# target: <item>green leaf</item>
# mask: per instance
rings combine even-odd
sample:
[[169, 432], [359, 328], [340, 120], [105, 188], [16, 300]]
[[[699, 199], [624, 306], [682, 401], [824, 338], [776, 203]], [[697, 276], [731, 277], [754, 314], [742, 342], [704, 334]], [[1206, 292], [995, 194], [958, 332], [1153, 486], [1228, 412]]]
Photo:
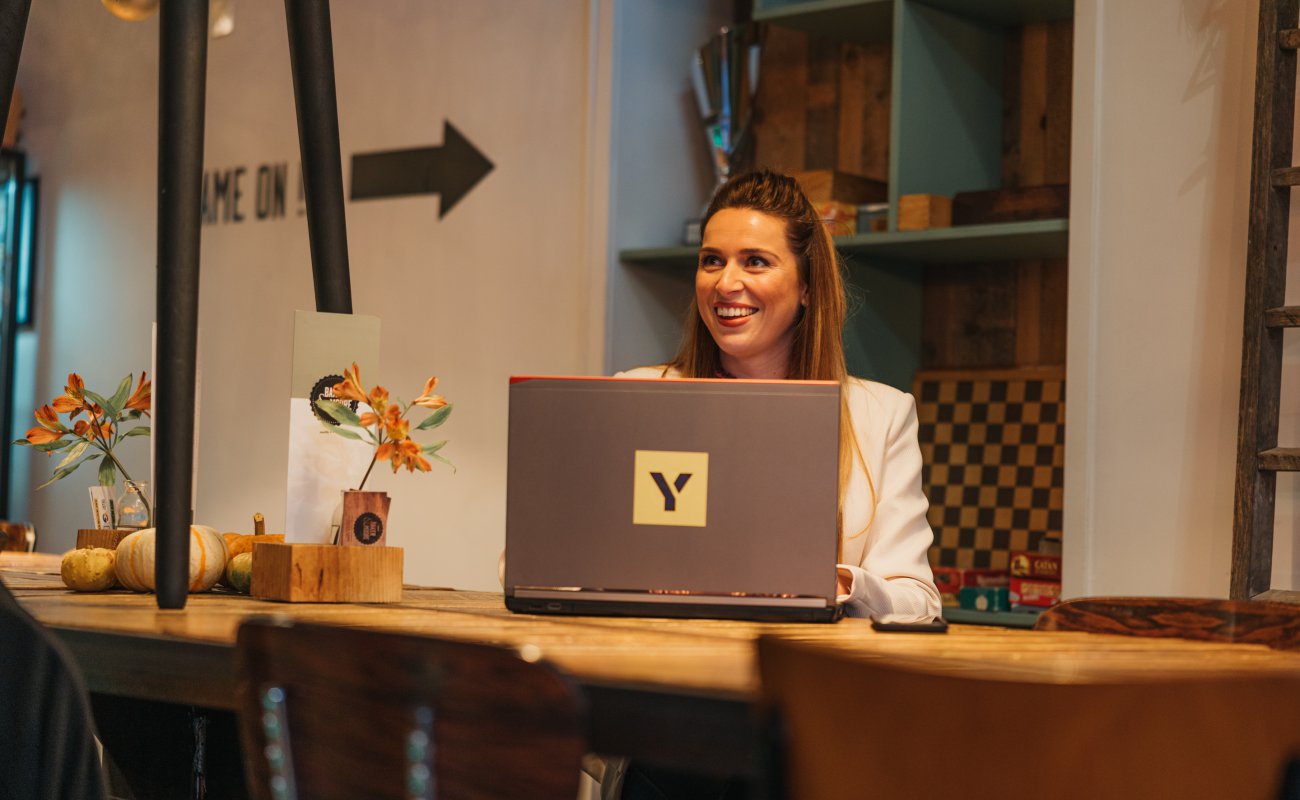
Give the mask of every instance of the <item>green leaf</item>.
[[93, 461], [101, 457], [97, 454], [69, 466], [56, 469], [49, 480], [37, 487], [38, 489], [43, 488], [69, 475], [82, 465]]
[[98, 473], [98, 481], [101, 486], [111, 487], [115, 485], [116, 481], [116, 467], [112, 459], [104, 458], [100, 465]]
[[422, 448], [422, 452], [427, 455], [435, 453], [448, 443], [447, 440], [442, 441], [427, 445]]
[[130, 394], [133, 380], [133, 376], [129, 373], [121, 382], [111, 399], [109, 401], [109, 405], [105, 407], [110, 417], [115, 418], [119, 415]]
[[89, 442], [82, 441], [67, 450], [66, 454], [56, 468], [60, 468], [68, 465], [75, 461], [83, 455], [85, 451], [89, 446]]
[[426, 430], [434, 428], [442, 424], [450, 414], [453, 407], [451, 403], [436, 410], [423, 420], [416, 428], [416, 430]]
[[453, 473], [457, 472], [455, 465], [451, 461], [436, 453], [428, 453], [429, 457], [435, 460], [443, 463], [449, 466], [453, 469]]
[[48, 453], [59, 451], [73, 445], [78, 442], [83, 440], [76, 438], [67, 438], [34, 445], [31, 446], [38, 451]]
[[322, 423], [325, 428], [331, 432], [345, 438], [362, 441], [362, 437], [353, 431], [337, 426], [332, 426]]
[[138, 426], [133, 428], [122, 434], [122, 438], [125, 438], [135, 436], [147, 436], [151, 435], [151, 426]]
[[316, 403], [319, 408], [333, 419], [342, 424], [361, 427], [359, 417], [350, 407], [343, 403], [337, 401], [327, 400], [318, 400]]
[[110, 403], [100, 395], [85, 388], [83, 391], [84, 397], [94, 404], [98, 405], [107, 412]]
[[144, 416], [144, 412], [138, 409], [129, 409], [124, 413], [123, 418], [125, 420], [136, 420]]

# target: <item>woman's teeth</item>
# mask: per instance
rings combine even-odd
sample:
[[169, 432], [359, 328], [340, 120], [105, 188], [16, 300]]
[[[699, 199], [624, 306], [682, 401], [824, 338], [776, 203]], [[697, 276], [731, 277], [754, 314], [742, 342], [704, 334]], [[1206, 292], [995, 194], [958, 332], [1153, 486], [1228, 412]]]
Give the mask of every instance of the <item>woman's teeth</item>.
[[754, 308], [719, 307], [715, 309], [718, 316], [724, 318], [736, 318], [749, 316], [757, 312], [758, 309]]

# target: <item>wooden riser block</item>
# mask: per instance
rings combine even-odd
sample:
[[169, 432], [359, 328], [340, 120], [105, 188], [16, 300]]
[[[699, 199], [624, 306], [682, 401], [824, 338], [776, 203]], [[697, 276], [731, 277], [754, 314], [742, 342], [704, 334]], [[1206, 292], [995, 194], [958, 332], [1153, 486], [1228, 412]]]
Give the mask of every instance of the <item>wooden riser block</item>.
[[115, 549], [121, 540], [130, 534], [135, 532], [135, 529], [79, 529], [77, 533], [76, 549], [99, 548]]
[[898, 227], [900, 231], [950, 227], [952, 223], [952, 199], [943, 195], [913, 194], [899, 197]]
[[252, 578], [250, 594], [259, 599], [293, 602], [339, 603], [346, 602], [371, 603], [399, 603], [402, 596], [403, 548], [380, 546], [338, 546], [334, 545], [261, 543], [254, 544]]

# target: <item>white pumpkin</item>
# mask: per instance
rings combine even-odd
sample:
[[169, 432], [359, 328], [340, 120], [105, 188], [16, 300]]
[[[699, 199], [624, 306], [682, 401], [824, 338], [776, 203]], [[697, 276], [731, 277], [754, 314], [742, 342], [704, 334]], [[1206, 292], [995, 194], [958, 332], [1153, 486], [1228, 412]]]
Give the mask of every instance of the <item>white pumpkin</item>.
[[[135, 591], [154, 591], [156, 587], [155, 568], [156, 555], [155, 546], [156, 530], [148, 527], [122, 538], [116, 550], [115, 569], [118, 581], [123, 587]], [[223, 574], [227, 559], [226, 545], [220, 533], [208, 526], [192, 525], [190, 530], [189, 563], [189, 592], [209, 591]]]

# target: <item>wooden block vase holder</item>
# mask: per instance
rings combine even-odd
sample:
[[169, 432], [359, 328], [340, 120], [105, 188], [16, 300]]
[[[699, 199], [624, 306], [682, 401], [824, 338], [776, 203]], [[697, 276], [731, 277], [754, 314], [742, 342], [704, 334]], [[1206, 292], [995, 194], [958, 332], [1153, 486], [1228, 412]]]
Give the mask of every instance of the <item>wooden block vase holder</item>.
[[292, 602], [341, 603], [398, 603], [402, 598], [403, 548], [377, 545], [361, 547], [320, 544], [259, 543], [254, 544], [252, 577], [250, 594], [259, 599]]
[[77, 530], [76, 549], [99, 548], [115, 549], [121, 540], [138, 529], [125, 528], [127, 529], [81, 529]]

